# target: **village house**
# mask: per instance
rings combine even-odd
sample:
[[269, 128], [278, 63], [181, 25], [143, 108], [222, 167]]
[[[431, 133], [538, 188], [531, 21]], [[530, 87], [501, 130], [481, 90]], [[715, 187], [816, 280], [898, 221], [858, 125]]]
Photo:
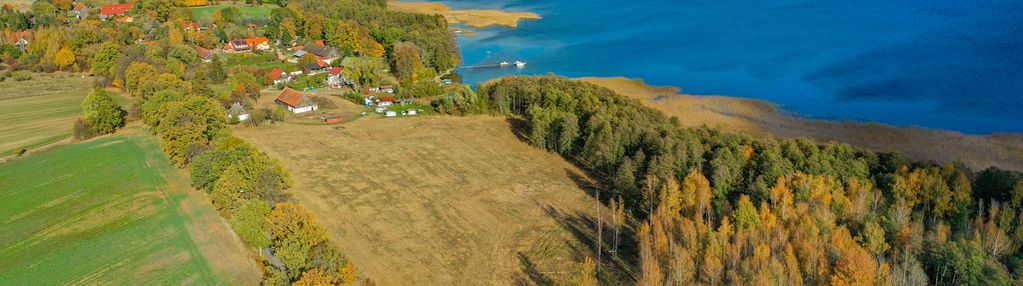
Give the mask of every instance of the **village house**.
[[246, 109], [239, 103], [235, 102], [230, 108], [227, 112], [229, 118], [235, 118], [239, 121], [245, 121], [249, 119], [250, 115]]
[[126, 16], [127, 12], [131, 10], [134, 4], [130, 2], [128, 3], [116, 4], [112, 4], [102, 5], [100, 8], [100, 18], [103, 20], [107, 20], [111, 18], [117, 17], [121, 17], [119, 22], [131, 22], [131, 20], [124, 19], [123, 16]]
[[31, 29], [27, 30], [21, 31], [15, 31], [5, 30], [2, 35], [0, 35], [3, 44], [9, 44], [16, 47], [23, 52], [27, 50], [28, 45], [30, 44], [34, 37], [35, 31]]
[[199, 57], [203, 63], [208, 63], [212, 62], [213, 58], [213, 52], [207, 49], [200, 47], [196, 46], [195, 48]]
[[395, 97], [387, 96], [383, 97], [381, 97], [379, 102], [377, 104], [378, 106], [385, 107], [392, 106], [397, 100]]
[[268, 74], [268, 75], [275, 85], [280, 84], [287, 83], [291, 81], [292, 77], [289, 73], [284, 73], [280, 68], [274, 67]]
[[237, 39], [232, 40], [226, 45], [225, 49], [236, 51], [245, 51], [254, 50], [263, 51], [270, 50], [270, 44], [269, 40], [265, 37], [258, 37], [254, 38]]
[[90, 8], [86, 6], [84, 2], [78, 2], [75, 6], [72, 11], [73, 15], [79, 20], [82, 20], [88, 17], [90, 10]]
[[190, 22], [182, 24], [184, 25], [183, 29], [186, 31], [194, 30], [196, 31], [200, 31], [205, 30], [205, 28], [201, 23], [197, 22]]
[[275, 101], [278, 104], [284, 107], [288, 110], [294, 113], [303, 113], [318, 110], [318, 106], [314, 100], [305, 94], [289, 88], [285, 88], [277, 97]]
[[326, 80], [327, 84], [332, 87], [339, 88], [343, 82], [343, 69], [339, 67], [332, 67], [330, 70]]

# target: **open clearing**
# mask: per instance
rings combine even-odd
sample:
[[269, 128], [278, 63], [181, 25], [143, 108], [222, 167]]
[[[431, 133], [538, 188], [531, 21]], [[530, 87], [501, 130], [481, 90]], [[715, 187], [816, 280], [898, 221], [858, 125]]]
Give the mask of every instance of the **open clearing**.
[[239, 239], [231, 232], [228, 224], [220, 218], [203, 194], [190, 188], [186, 177], [163, 156], [154, 137], [143, 134], [139, 127], [120, 131], [118, 135], [105, 137], [77, 144], [67, 145], [0, 165], [0, 234], [0, 285], [49, 285], [88, 284], [139, 285], [201, 284], [258, 285], [261, 274]]
[[677, 88], [648, 86], [641, 81], [623, 78], [583, 78], [582, 80], [607, 87], [623, 95], [638, 99], [644, 104], [659, 110], [668, 115], [678, 117], [683, 124], [693, 127], [705, 125], [733, 132], [743, 132], [758, 136], [772, 136], [780, 138], [805, 137], [821, 141], [833, 141], [846, 143], [857, 147], [886, 152], [900, 152], [915, 160], [933, 160], [939, 162], [960, 161], [977, 171], [992, 166], [1023, 171], [1023, 135], [1009, 134], [986, 136], [969, 135], [950, 131], [905, 127], [897, 127], [873, 123], [816, 120], [789, 116], [778, 112], [775, 106], [767, 102], [749, 99], [721, 96], [697, 96], [681, 94]]
[[190, 8], [195, 21], [206, 22], [212, 18], [215, 12], [219, 11], [224, 8], [233, 7], [237, 7], [240, 11], [243, 18], [264, 18], [269, 17], [272, 6], [243, 6], [221, 5], [215, 5], [213, 6], [207, 6]]
[[91, 90], [92, 77], [83, 78], [78, 74], [60, 73], [48, 74], [32, 73], [33, 79], [24, 81], [17, 81], [10, 79], [0, 82], [0, 157], [10, 154], [14, 148], [20, 147], [31, 148], [70, 138], [73, 122], [81, 114], [81, 102]]
[[[280, 160], [295, 180], [293, 194], [331, 230], [331, 234], [363, 274], [383, 285], [518, 285], [567, 283], [582, 256], [592, 254], [592, 232], [589, 227], [596, 202], [588, 194], [593, 187], [584, 173], [555, 154], [542, 151], [519, 140], [507, 119], [495, 117], [460, 117], [438, 116], [386, 118], [372, 116], [340, 125], [330, 126], [289, 123], [263, 128], [236, 127], [234, 133]], [[620, 267], [607, 267], [601, 281], [610, 284], [629, 284], [629, 274]]]

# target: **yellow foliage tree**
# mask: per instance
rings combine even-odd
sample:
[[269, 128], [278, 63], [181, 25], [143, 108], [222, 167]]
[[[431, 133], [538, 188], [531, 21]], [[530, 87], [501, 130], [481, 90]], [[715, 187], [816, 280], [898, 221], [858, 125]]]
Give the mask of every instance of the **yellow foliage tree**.
[[64, 69], [74, 64], [75, 62], [75, 54], [69, 47], [64, 47], [58, 51], [55, 56], [54, 62], [60, 69]]

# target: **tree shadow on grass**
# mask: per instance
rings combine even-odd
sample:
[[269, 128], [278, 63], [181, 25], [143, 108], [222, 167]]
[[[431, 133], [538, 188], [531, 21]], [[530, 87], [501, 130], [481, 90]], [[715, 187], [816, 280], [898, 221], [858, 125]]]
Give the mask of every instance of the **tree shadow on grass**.
[[[630, 285], [635, 284], [638, 261], [637, 249], [633, 227], [624, 227], [619, 232], [619, 254], [616, 258], [612, 252], [613, 234], [606, 219], [610, 218], [610, 213], [604, 210], [602, 221], [605, 225], [603, 238], [600, 268], [598, 272], [598, 277], [602, 285]], [[596, 230], [596, 221], [591, 213], [578, 212], [574, 213], [563, 212], [551, 206], [544, 206], [544, 211], [558, 222], [562, 227], [570, 232], [578, 243], [569, 243], [571, 252], [578, 262], [585, 257], [590, 257], [596, 260], [598, 252]]]
[[512, 279], [514, 279], [514, 285], [556, 285], [555, 281], [554, 281], [540, 270], [530, 257], [518, 251], [517, 256], [519, 260], [521, 268], [526, 275], [518, 275]]

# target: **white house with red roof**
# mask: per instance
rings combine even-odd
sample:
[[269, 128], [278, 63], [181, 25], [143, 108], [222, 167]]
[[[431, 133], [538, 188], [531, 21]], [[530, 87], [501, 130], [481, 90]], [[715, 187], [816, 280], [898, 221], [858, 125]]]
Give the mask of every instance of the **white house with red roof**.
[[343, 68], [339, 67], [332, 67], [329, 71], [326, 81], [328, 85], [338, 89], [343, 82]]
[[270, 50], [270, 43], [267, 37], [258, 37], [254, 38], [237, 39], [232, 40], [226, 45], [225, 49], [236, 51], [240, 51], [257, 50], [263, 51]]
[[275, 85], [290, 82], [292, 78], [290, 74], [284, 72], [279, 68], [275, 66], [268, 74], [268, 75]]
[[305, 94], [289, 88], [284, 88], [275, 100], [276, 103], [284, 107], [294, 113], [303, 113], [318, 110], [318, 104]]

